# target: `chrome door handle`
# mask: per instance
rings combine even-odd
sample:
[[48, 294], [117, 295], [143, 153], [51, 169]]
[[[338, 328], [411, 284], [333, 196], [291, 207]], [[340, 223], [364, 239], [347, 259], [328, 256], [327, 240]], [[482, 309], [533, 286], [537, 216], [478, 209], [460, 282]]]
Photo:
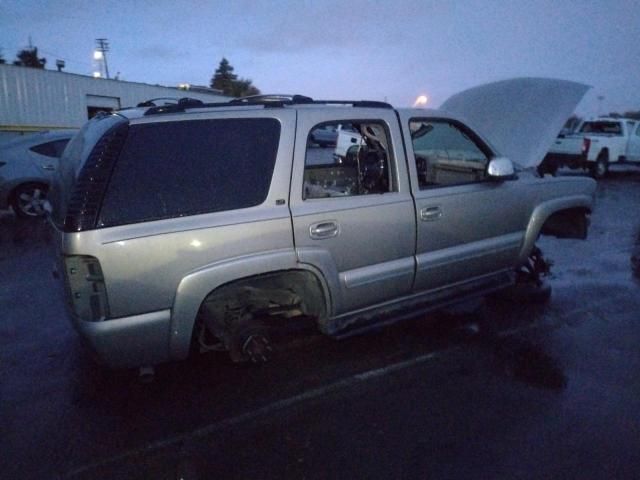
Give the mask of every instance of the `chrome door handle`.
[[54, 165], [46, 164], [41, 167], [45, 170], [49, 170], [51, 171], [55, 170], [55, 166]]
[[314, 224], [309, 227], [310, 237], [313, 239], [322, 239], [335, 237], [339, 232], [338, 224], [334, 221], [326, 221]]
[[422, 221], [434, 221], [439, 219], [442, 217], [443, 213], [440, 206], [432, 206], [428, 207], [420, 209], [420, 217]]

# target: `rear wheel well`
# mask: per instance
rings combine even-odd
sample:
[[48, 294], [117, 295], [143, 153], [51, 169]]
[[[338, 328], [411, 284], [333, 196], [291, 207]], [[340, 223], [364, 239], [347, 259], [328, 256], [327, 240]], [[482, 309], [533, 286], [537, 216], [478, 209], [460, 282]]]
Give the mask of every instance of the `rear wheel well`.
[[257, 325], [263, 328], [265, 324], [276, 325], [280, 323], [295, 323], [296, 319], [315, 320], [322, 318], [327, 315], [327, 305], [325, 295], [320, 281], [314, 273], [304, 270], [285, 270], [239, 279], [218, 287], [207, 294], [200, 307], [193, 334], [193, 347], [199, 347], [199, 351], [214, 350], [229, 350], [232, 354], [237, 347], [238, 332], [250, 329]]

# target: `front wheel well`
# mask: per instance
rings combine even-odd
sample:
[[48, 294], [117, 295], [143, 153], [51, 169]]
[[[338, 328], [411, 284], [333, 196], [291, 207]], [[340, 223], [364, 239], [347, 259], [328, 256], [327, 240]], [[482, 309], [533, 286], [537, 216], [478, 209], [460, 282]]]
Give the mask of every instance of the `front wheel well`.
[[554, 236], [558, 238], [567, 238], [586, 239], [590, 221], [589, 217], [591, 210], [585, 207], [576, 207], [557, 211], [551, 214], [545, 221], [540, 231], [540, 235], [547, 235]]

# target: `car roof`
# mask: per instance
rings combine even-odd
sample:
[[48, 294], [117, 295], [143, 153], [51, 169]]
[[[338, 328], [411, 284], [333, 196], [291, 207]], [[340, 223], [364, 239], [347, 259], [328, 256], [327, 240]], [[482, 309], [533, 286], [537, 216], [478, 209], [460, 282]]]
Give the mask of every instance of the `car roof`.
[[153, 100], [140, 103], [137, 107], [127, 108], [114, 112], [128, 119], [132, 119], [163, 114], [178, 114], [183, 113], [219, 111], [226, 110], [243, 110], [271, 108], [319, 108], [327, 106], [334, 108], [341, 106], [394, 109], [389, 103], [367, 100], [314, 100], [308, 96], [298, 95], [269, 94], [237, 98], [226, 102], [205, 103], [199, 100], [191, 98], [184, 98], [178, 99], [174, 102], [165, 102], [159, 105]]

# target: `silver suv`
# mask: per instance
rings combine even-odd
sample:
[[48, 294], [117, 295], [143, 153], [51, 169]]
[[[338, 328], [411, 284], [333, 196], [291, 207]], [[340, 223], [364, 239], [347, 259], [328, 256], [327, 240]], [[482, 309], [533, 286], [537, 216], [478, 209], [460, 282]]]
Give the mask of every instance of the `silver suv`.
[[[280, 325], [312, 320], [327, 335], [364, 330], [391, 318], [398, 319], [511, 285], [522, 267], [538, 261], [534, 243], [540, 233], [585, 238], [596, 183], [585, 178], [541, 178], [533, 172], [519, 171], [481, 136], [455, 116], [426, 110], [398, 110], [379, 102], [315, 102], [305, 96], [283, 97], [264, 97], [205, 106], [190, 101], [170, 106], [133, 109], [93, 118], [67, 147], [52, 196], [54, 223], [59, 231], [60, 261], [73, 323], [100, 360], [112, 367], [146, 366], [186, 358], [191, 350], [228, 350], [234, 360], [262, 360], [268, 356], [270, 333]], [[363, 137], [339, 164], [332, 149], [314, 147], [314, 129], [334, 129], [348, 123]]]

